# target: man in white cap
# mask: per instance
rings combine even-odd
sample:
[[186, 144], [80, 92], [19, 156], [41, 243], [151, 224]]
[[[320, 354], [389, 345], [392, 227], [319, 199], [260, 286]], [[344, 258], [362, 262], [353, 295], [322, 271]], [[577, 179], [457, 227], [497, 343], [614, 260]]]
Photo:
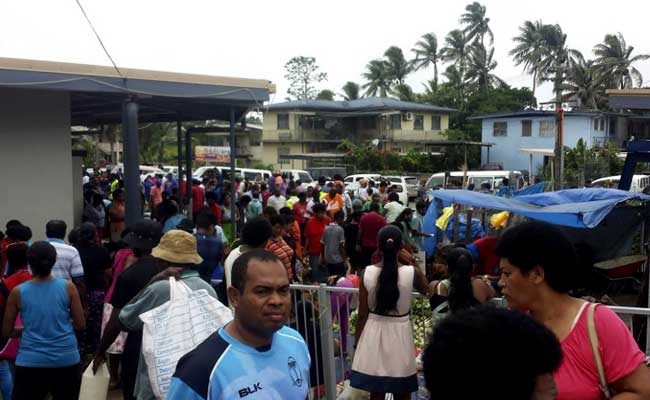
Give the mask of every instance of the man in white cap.
[[[158, 259], [162, 267], [168, 267], [152, 278], [150, 284], [127, 305], [120, 312], [119, 319], [126, 331], [142, 331], [144, 322], [139, 318], [141, 314], [157, 307], [170, 300], [170, 287], [168, 278], [172, 276], [179, 278], [193, 291], [204, 289], [213, 297], [217, 299], [216, 293], [212, 287], [200, 277], [198, 272], [194, 268], [203, 261], [197, 251], [197, 241], [194, 235], [181, 230], [171, 230], [162, 237], [159, 244], [152, 251], [152, 255]], [[155, 399], [151, 386], [144, 357], [141, 351], [134, 393], [134, 397], [140, 400]], [[228, 311], [222, 318], [224, 324], [233, 318]]]
[[361, 199], [361, 201], [365, 203], [367, 201], [368, 195], [367, 191], [368, 185], [368, 179], [364, 178], [363, 178], [359, 181], [360, 187], [357, 189], [355, 197], [359, 199]]

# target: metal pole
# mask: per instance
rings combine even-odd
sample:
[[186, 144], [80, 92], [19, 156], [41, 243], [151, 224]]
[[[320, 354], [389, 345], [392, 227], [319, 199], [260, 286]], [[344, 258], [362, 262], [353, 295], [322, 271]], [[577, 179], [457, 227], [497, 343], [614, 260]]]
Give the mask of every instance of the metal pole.
[[333, 334], [332, 329], [331, 306], [330, 298], [328, 294], [326, 284], [320, 284], [318, 290], [321, 344], [321, 349], [323, 357], [323, 365], [325, 392], [327, 400], [336, 400], [336, 372], [334, 358]]
[[533, 153], [530, 153], [529, 156], [529, 185], [531, 185], [535, 183], [534, 181], [533, 166]]
[[139, 159], [138, 138], [138, 104], [131, 99], [123, 102], [122, 111], [123, 156], [124, 166], [125, 192], [125, 221], [128, 226], [133, 226], [133, 224], [142, 218], [141, 208], [140, 187]]
[[178, 176], [178, 180], [182, 179], [182, 152], [183, 154], [182, 147], [182, 127], [180, 119], [177, 122], [177, 158]]
[[236, 155], [235, 132], [235, 111], [234, 107], [230, 107], [230, 124], [229, 128], [230, 162], [231, 191], [231, 237], [234, 242], [236, 237], [237, 227], [236, 214], [237, 216], [236, 193], [234, 185], [235, 179], [235, 163]]
[[192, 134], [191, 129], [187, 129], [185, 137], [186, 155], [186, 190], [187, 208], [188, 212], [187, 215], [191, 218], [193, 213], [192, 206], [192, 162], [193, 158], [192, 149]]

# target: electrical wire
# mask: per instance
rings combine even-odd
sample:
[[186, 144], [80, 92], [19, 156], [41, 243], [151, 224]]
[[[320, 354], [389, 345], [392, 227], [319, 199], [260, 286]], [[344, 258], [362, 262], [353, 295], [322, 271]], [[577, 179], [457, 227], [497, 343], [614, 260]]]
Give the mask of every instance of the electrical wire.
[[105, 46], [100, 36], [93, 25], [80, 2], [80, 0], [76, 0], [76, 2], [95, 35], [105, 53], [111, 62], [118, 74], [121, 78], [126, 79], [121, 73], [119, 69], [108, 51]]

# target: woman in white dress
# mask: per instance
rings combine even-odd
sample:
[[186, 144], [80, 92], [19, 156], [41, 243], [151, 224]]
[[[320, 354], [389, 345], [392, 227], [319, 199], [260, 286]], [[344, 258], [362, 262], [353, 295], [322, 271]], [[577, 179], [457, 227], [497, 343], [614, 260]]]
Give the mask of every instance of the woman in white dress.
[[362, 275], [360, 292], [359, 315], [356, 337], [357, 348], [355, 353], [352, 367], [351, 386], [371, 393], [371, 399], [384, 399], [386, 393], [392, 393], [395, 399], [410, 399], [410, 393], [418, 390], [415, 359], [415, 350], [412, 327], [409, 315], [413, 288], [428, 296], [428, 288], [425, 275], [415, 266], [398, 264], [397, 258], [402, 242], [402, 235], [397, 227], [389, 225], [381, 229], [378, 235], [379, 249], [382, 255], [382, 262], [367, 267]]

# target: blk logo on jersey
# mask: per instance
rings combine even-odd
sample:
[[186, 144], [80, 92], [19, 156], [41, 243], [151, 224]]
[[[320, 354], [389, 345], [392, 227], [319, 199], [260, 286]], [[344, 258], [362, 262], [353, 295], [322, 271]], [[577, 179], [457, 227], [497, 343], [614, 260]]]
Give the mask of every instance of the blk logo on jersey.
[[243, 398], [250, 395], [262, 390], [261, 383], [260, 384], [259, 382], [254, 384], [252, 388], [248, 387], [237, 390], [240, 397], [241, 398]]
[[297, 361], [292, 356], [288, 357], [288, 362], [289, 374], [294, 385], [300, 387], [301, 387], [304, 381], [302, 377], [302, 374], [300, 370]]

